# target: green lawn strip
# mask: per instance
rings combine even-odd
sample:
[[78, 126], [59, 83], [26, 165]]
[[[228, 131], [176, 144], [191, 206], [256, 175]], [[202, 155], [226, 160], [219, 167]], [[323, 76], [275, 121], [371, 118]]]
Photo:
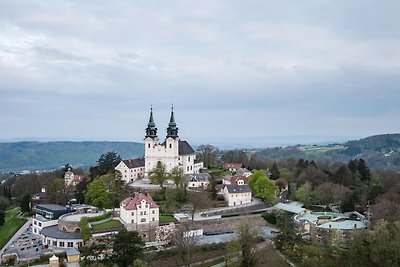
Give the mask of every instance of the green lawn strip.
[[171, 215], [161, 215], [160, 214], [159, 219], [160, 222], [173, 221], [175, 220], [175, 217]]
[[2, 248], [8, 241], [20, 228], [26, 221], [25, 219], [19, 218], [18, 219], [19, 209], [13, 209], [6, 212], [5, 222], [4, 225], [0, 227], [0, 248]]
[[100, 224], [92, 224], [92, 229], [93, 231], [105, 229], [112, 228], [120, 226], [122, 226], [122, 223], [118, 220], [109, 220], [111, 221], [107, 221]]

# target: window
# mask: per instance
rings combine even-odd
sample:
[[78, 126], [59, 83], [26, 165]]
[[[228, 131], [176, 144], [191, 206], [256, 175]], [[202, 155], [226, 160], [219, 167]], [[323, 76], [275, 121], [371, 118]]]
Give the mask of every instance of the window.
[[172, 144], [171, 145], [170, 143], [169, 148], [172, 148]]
[[128, 170], [125, 170], [125, 174], [127, 171]]
[[144, 211], [144, 215], [146, 215], [146, 213], [148, 212]]
[[37, 221], [33, 220], [35, 221], [33, 221], [34, 225], [37, 225]]
[[64, 247], [65, 245], [65, 243], [63, 242], [59, 242], [59, 247]]
[[68, 242], [67, 245], [69, 247], [73, 247], [73, 242]]
[[155, 210], [152, 210], [152, 214], [155, 214]]
[[146, 218], [143, 218], [142, 217], [141, 222], [146, 222]]
[[153, 216], [152, 221], [155, 221], [155, 218]]
[[132, 218], [131, 223], [134, 223], [134, 220]]
[[42, 225], [42, 223], [40, 222], [38, 222], [38, 226], [41, 227]]
[[52, 244], [53, 246], [57, 246], [57, 241], [53, 241]]
[[132, 212], [131, 215], [134, 216], [134, 212]]
[[148, 144], [148, 148], [150, 148], [150, 144]]
[[190, 162], [190, 157], [188, 157], [188, 161]]
[[142, 212], [141, 210], [140, 215], [143, 215], [143, 211]]

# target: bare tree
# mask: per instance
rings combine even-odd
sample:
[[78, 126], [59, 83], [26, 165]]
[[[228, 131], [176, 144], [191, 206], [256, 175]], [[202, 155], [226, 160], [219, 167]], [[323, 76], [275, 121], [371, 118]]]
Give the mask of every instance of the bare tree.
[[193, 250], [195, 246], [200, 240], [200, 236], [196, 235], [196, 231], [192, 229], [189, 223], [181, 223], [176, 229], [171, 239], [172, 243], [177, 247], [179, 257], [182, 262], [184, 266], [190, 267], [191, 266]]
[[212, 206], [212, 202], [211, 200], [208, 192], [190, 192], [188, 196], [188, 201], [191, 205], [192, 203], [192, 220], [193, 222], [195, 212], [203, 209], [209, 208]]

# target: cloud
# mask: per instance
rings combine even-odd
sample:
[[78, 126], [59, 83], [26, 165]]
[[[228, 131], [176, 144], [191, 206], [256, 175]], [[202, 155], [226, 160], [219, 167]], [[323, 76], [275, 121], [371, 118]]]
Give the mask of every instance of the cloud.
[[[171, 103], [175, 104], [181, 127], [185, 134], [198, 137], [217, 136], [253, 136], [303, 134], [339, 134], [362, 135], [373, 132], [400, 131], [390, 121], [400, 115], [399, 107], [395, 100], [399, 98], [400, 42], [400, 18], [396, 13], [400, 4], [396, 1], [385, 1], [379, 4], [372, 1], [335, 2], [326, 0], [306, 3], [294, 1], [251, 1], [244, 3], [228, 1], [169, 1], [161, 3], [157, 1], [107, 3], [96, 1], [73, 2], [17, 1], [1, 1], [0, 14], [0, 121], [10, 127], [0, 133], [0, 138], [31, 136], [94, 139], [98, 138], [127, 139], [131, 136], [140, 139], [147, 120], [148, 106], [152, 104], [159, 109], [160, 123], [168, 120], [168, 110]], [[80, 127], [80, 131], [70, 131], [65, 125], [48, 130], [60, 118]], [[30, 134], [25, 133], [20, 125], [30, 125]]]

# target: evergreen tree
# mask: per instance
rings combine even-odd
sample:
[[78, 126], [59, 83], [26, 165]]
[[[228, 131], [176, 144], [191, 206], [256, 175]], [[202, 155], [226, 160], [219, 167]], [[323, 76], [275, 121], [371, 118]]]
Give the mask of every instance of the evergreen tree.
[[362, 181], [367, 182], [371, 181], [370, 180], [371, 174], [369, 169], [365, 161], [361, 158], [358, 163], [358, 170], [361, 176]]
[[0, 210], [0, 226], [2, 226], [5, 222], [5, 211], [4, 210]]
[[273, 180], [278, 180], [276, 179], [280, 178], [280, 172], [277, 164], [275, 163], [277, 162], [274, 162], [271, 169], [271, 177], [269, 177]]
[[21, 203], [20, 204], [21, 212], [27, 213], [31, 211], [31, 205], [30, 200], [31, 202], [31, 196], [29, 194], [25, 194], [22, 199]]

